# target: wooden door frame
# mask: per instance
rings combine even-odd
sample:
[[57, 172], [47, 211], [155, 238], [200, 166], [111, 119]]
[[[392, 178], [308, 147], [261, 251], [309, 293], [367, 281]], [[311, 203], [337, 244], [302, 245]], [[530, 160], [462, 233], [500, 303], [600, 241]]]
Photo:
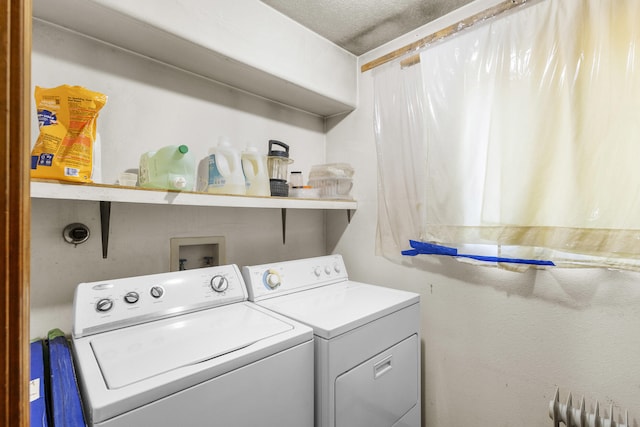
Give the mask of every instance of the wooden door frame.
[[0, 168], [4, 178], [0, 186], [0, 222], [3, 226], [0, 248], [0, 271], [4, 278], [0, 282], [0, 321], [4, 327], [0, 337], [0, 378], [3, 386], [0, 392], [0, 425], [23, 427], [29, 427], [29, 378], [30, 373], [29, 340], [29, 309], [30, 237], [30, 178], [29, 174], [31, 55], [31, 0], [3, 0], [0, 4], [0, 60], [4, 63], [1, 69], [0, 88], [3, 94], [0, 98]]

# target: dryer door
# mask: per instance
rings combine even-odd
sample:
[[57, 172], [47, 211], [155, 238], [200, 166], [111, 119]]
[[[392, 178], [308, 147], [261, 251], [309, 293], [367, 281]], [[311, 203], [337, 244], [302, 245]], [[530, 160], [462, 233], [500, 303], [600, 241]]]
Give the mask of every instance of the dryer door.
[[418, 336], [413, 335], [389, 349], [377, 355], [338, 377], [335, 384], [335, 427], [389, 427], [393, 425], [418, 403], [419, 372], [418, 361]]

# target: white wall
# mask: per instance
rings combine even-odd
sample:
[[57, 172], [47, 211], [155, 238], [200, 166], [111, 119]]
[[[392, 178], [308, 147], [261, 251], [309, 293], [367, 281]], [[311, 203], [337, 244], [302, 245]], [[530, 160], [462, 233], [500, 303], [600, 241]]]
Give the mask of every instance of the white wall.
[[[592, 411], [596, 400], [609, 412], [608, 406], [613, 402], [615, 415], [628, 408], [632, 427], [640, 425], [640, 277], [637, 273], [609, 271], [604, 269], [531, 271], [523, 274], [467, 265], [448, 258], [429, 257], [400, 259], [401, 266], [376, 255], [375, 246], [377, 197], [376, 150], [373, 129], [373, 100], [372, 71], [360, 75], [359, 88], [359, 108], [351, 114], [328, 121], [327, 161], [348, 161], [355, 167], [354, 190], [358, 203], [358, 209], [348, 227], [334, 225], [343, 219], [332, 212], [328, 217], [328, 250], [343, 254], [352, 279], [419, 292], [422, 306], [423, 418], [425, 427], [478, 426], [550, 426], [548, 403], [559, 386], [563, 402], [571, 390], [577, 405], [582, 394]], [[361, 65], [498, 2], [484, 0], [475, 2], [456, 14], [430, 24], [360, 58]]]
[[[141, 153], [171, 144], [187, 143], [197, 159], [203, 158], [221, 135], [229, 136], [239, 150], [251, 143], [266, 153], [269, 139], [278, 139], [291, 145], [292, 168], [308, 172], [313, 164], [323, 163], [325, 158], [324, 122], [321, 118], [267, 101], [36, 20], [33, 27], [32, 86], [53, 87], [63, 84], [79, 85], [107, 94], [109, 98], [98, 119], [98, 126], [102, 139], [102, 168], [105, 183], [115, 183], [119, 172], [137, 167]], [[70, 333], [73, 293], [76, 285], [81, 282], [169, 271], [169, 239], [173, 237], [222, 236], [226, 238], [226, 262], [244, 265], [322, 255], [326, 254], [324, 216], [322, 211], [288, 209], [287, 215], [287, 244], [282, 245], [280, 209], [209, 208], [112, 203], [108, 259], [102, 259], [101, 251], [99, 202], [34, 199], [32, 207], [31, 338], [45, 336], [49, 329], [58, 328]], [[88, 242], [75, 247], [62, 241], [62, 230], [68, 223], [81, 222], [89, 226], [92, 234]], [[34, 105], [33, 114], [32, 137], [35, 142], [38, 132]]]

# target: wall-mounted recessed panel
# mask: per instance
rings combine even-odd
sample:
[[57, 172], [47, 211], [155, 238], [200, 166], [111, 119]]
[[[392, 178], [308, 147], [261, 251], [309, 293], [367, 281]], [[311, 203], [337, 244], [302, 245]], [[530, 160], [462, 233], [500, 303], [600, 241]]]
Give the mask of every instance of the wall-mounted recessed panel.
[[222, 236], [205, 236], [203, 237], [196, 237], [174, 238], [170, 238], [170, 271], [188, 270], [222, 265], [226, 265], [225, 246], [225, 238]]

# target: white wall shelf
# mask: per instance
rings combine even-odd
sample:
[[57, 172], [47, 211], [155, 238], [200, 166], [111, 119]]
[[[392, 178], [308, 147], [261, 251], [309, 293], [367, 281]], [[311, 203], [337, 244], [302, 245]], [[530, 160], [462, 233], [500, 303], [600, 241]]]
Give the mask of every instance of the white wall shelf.
[[161, 62], [270, 100], [321, 116], [326, 117], [355, 110], [357, 103], [357, 58], [329, 41], [302, 27], [259, 1], [249, 0], [225, 3], [223, 7], [208, 0], [192, 0], [187, 5], [177, 1], [165, 1], [160, 8], [154, 0], [127, 2], [116, 0], [33, 0], [33, 17], [71, 30]]
[[188, 192], [160, 190], [102, 184], [85, 184], [63, 183], [55, 181], [39, 181], [33, 180], [31, 184], [31, 197], [36, 198], [72, 200], [106, 201], [113, 202], [174, 205], [225, 207], [258, 208], [301, 209], [352, 210], [357, 209], [357, 202], [352, 200], [304, 199], [300, 199], [281, 197], [263, 197], [224, 195]]
[[349, 223], [351, 218], [351, 211], [357, 209], [357, 202], [352, 200], [300, 199], [281, 197], [262, 197], [225, 195], [128, 187], [103, 184], [62, 183], [57, 181], [31, 180], [31, 198], [98, 201], [100, 205], [102, 245], [103, 258], [107, 258], [110, 221], [111, 202], [167, 205], [242, 208], [270, 208], [281, 209], [283, 245], [286, 243], [286, 209], [305, 209], [346, 210]]

